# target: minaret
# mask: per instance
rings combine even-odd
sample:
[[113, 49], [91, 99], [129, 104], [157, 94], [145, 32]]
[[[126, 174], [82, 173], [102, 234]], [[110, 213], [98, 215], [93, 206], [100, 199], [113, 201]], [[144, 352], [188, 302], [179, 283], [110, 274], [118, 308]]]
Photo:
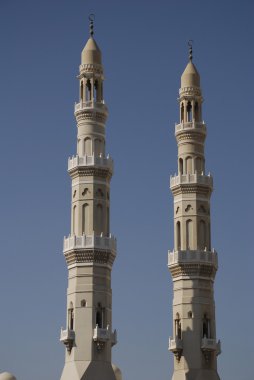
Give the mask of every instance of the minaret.
[[120, 370], [111, 364], [111, 347], [117, 343], [116, 330], [112, 331], [112, 307], [111, 274], [112, 267], [116, 254], [116, 241], [110, 232], [110, 182], [113, 172], [113, 162], [109, 155], [105, 156], [105, 125], [108, 114], [103, 95], [103, 82], [104, 78], [101, 52], [93, 36], [93, 19], [90, 15], [90, 36], [81, 54], [81, 64], [79, 68], [79, 101], [75, 106], [75, 115], [77, 123], [77, 155], [68, 159], [68, 171], [72, 180], [71, 211], [71, 234], [64, 239], [64, 247], [63, 251], [68, 269], [67, 310], [67, 322], [66, 329], [62, 329], [60, 339], [66, 347], [65, 364], [60, 380], [121, 380]]
[[216, 250], [211, 249], [210, 216], [210, 198], [213, 186], [213, 180], [211, 175], [205, 172], [204, 144], [206, 136], [206, 126], [202, 119], [202, 97], [199, 74], [195, 66], [192, 62], [192, 48], [190, 45], [190, 52], [189, 61], [181, 77], [181, 87], [179, 91], [180, 123], [175, 126], [175, 132], [178, 148], [178, 174], [170, 178], [170, 185], [174, 199], [174, 250], [168, 254], [168, 266], [172, 276], [174, 297], [173, 302], [173, 336], [169, 341], [169, 350], [175, 354], [173, 380], [219, 380], [217, 369], [217, 356], [220, 352], [220, 343], [216, 339], [215, 305], [213, 285], [218, 263]]

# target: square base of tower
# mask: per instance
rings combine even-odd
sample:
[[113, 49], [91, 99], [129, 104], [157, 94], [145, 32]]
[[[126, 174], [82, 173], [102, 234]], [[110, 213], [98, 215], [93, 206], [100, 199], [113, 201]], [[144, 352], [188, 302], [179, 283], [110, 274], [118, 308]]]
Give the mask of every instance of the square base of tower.
[[121, 380], [121, 372], [116, 366], [112, 366], [111, 363], [95, 361], [90, 362], [88, 361], [76, 361], [74, 362], [69, 362], [65, 364], [60, 380], [101, 380]]

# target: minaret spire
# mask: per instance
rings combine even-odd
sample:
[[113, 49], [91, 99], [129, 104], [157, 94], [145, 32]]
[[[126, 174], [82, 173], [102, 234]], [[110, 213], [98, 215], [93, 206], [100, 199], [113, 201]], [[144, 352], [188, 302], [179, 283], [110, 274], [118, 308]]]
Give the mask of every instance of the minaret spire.
[[110, 229], [110, 183], [113, 172], [113, 161], [110, 156], [105, 154], [105, 126], [108, 114], [108, 110], [104, 101], [103, 86], [104, 77], [101, 52], [93, 37], [93, 30], [94, 15], [90, 15], [90, 36], [81, 54], [81, 64], [79, 68], [79, 101], [75, 105], [75, 115], [77, 123], [77, 154], [68, 159], [68, 169], [72, 182], [71, 211], [71, 230], [70, 235], [64, 238], [64, 247], [63, 251], [66, 261], [68, 270], [67, 315], [66, 328], [61, 330], [60, 339], [66, 347], [65, 358], [65, 365], [60, 380], [121, 380], [121, 371], [111, 363], [112, 348], [117, 342], [117, 333], [112, 328], [112, 305], [111, 272], [116, 255], [116, 240], [112, 235]]
[[220, 352], [220, 342], [216, 340], [216, 327], [214, 293], [213, 286], [218, 264], [216, 251], [211, 248], [210, 209], [210, 199], [213, 187], [213, 180], [211, 176], [206, 174], [204, 146], [206, 135], [206, 126], [202, 119], [202, 96], [199, 73], [192, 61], [192, 41], [189, 41], [189, 61], [181, 77], [181, 87], [179, 91], [180, 115], [180, 122], [175, 127], [175, 132], [178, 148], [178, 174], [170, 178], [170, 185], [174, 200], [174, 249], [168, 255], [168, 266], [172, 276], [174, 290], [173, 307], [173, 336], [169, 342], [169, 350], [175, 354], [174, 365], [174, 371], [172, 380], [219, 380], [217, 369], [217, 356]]

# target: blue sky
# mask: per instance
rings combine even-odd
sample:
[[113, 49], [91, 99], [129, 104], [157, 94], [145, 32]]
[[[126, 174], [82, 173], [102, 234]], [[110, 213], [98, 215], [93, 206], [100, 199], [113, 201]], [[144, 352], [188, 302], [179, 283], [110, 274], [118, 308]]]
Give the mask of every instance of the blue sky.
[[173, 248], [173, 232], [172, 197], [169, 190], [169, 175], [176, 173], [177, 153], [173, 127], [179, 116], [177, 100], [181, 74], [187, 62], [187, 40], [193, 39], [194, 61], [200, 72], [204, 97], [203, 116], [208, 128], [206, 147], [206, 169], [213, 174], [215, 187], [212, 199], [212, 242], [219, 255], [219, 269], [215, 286], [217, 325], [217, 337], [221, 339], [223, 352], [218, 361], [220, 378], [249, 380], [254, 377], [253, 362], [253, 247], [253, 140], [254, 136], [253, 87], [253, 66], [254, 4], [252, 0], [233, 1], [175, 0], [171, 1], [57, 0], [0, 0], [0, 132], [1, 181], [0, 192], [0, 239], [1, 245], [0, 290], [1, 313], [0, 322], [0, 370], [11, 370], [19, 380], [59, 380], [64, 361], [64, 348], [59, 342], [60, 327], [65, 325], [66, 266], [62, 254], [62, 238], [70, 231], [70, 180], [66, 171], [68, 156], [76, 153], [76, 129], [72, 106], [78, 99], [78, 82], [76, 78], [81, 52], [88, 36], [88, 15], [95, 12], [95, 37], [102, 50], [106, 76], [105, 97], [110, 113], [107, 125], [107, 150], [115, 160], [115, 172], [111, 188], [111, 230], [118, 240], [118, 256], [113, 269], [113, 327], [118, 329], [119, 342], [113, 350], [114, 361], [123, 371], [124, 380], [168, 380], [172, 372], [172, 356], [167, 350], [171, 327], [172, 282], [167, 267], [167, 250]]

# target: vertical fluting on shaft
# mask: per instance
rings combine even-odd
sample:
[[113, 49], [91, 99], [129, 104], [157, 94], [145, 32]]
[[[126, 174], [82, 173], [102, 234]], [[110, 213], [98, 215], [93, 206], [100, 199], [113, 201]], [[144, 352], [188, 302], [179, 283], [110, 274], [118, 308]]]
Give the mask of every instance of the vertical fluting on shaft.
[[217, 269], [217, 252], [211, 249], [210, 214], [210, 197], [212, 192], [213, 182], [211, 175], [206, 175], [205, 164], [204, 146], [206, 135], [206, 126], [202, 119], [202, 97], [199, 74], [195, 66], [192, 62], [192, 48], [191, 46], [190, 59], [181, 78], [181, 87], [179, 91], [180, 123], [175, 126], [175, 132], [178, 148], [178, 174], [170, 178], [170, 185], [174, 200], [174, 250], [168, 253], [168, 266], [172, 276], [174, 296], [173, 301], [173, 336], [169, 341], [169, 350], [174, 353], [174, 367], [173, 380], [218, 380], [217, 367], [217, 356], [220, 352], [220, 343], [216, 339], [215, 308], [213, 286], [215, 276]]
[[90, 36], [82, 52], [79, 70], [79, 102], [75, 104], [75, 115], [77, 123], [77, 155], [68, 159], [68, 169], [72, 182], [71, 207], [71, 234], [64, 239], [64, 254], [68, 269], [67, 310], [67, 319], [66, 328], [61, 330], [61, 341], [66, 345], [65, 364], [60, 380], [121, 380], [120, 370], [111, 364], [111, 347], [117, 343], [116, 330], [112, 330], [112, 307], [111, 274], [112, 267], [116, 254], [116, 241], [110, 232], [110, 182], [113, 172], [113, 162], [109, 155], [105, 156], [105, 125], [108, 113], [103, 94], [103, 82], [104, 78], [101, 52], [93, 36], [94, 32], [93, 23], [94, 17], [90, 17]]

